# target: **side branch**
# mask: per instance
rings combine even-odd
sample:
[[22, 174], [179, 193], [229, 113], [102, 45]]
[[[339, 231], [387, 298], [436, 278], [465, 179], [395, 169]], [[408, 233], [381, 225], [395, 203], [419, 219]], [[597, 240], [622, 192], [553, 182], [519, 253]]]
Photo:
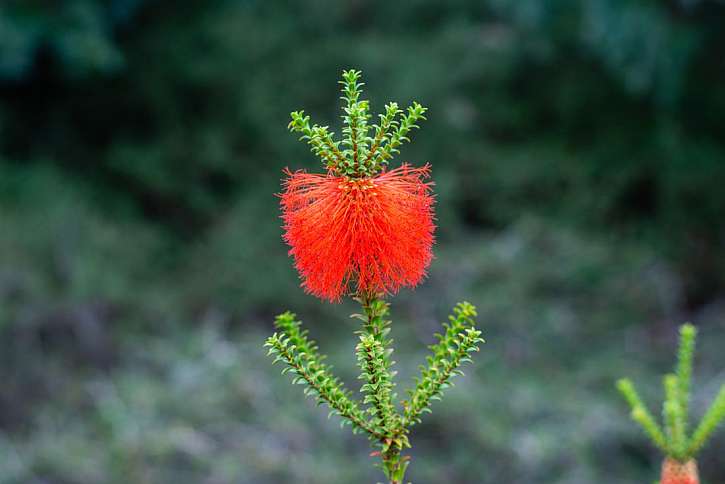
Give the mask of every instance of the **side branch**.
[[339, 149], [339, 143], [333, 140], [333, 133], [328, 131], [328, 126], [310, 125], [310, 116], [304, 115], [304, 111], [295, 111], [291, 113], [291, 120], [288, 126], [289, 131], [302, 133], [300, 139], [305, 141], [311, 146], [311, 151], [322, 159], [328, 169], [334, 169], [345, 164], [346, 160], [345, 156]]
[[306, 330], [301, 330], [301, 322], [296, 321], [293, 313], [287, 312], [276, 317], [275, 326], [279, 330], [266, 340], [265, 347], [269, 348], [268, 354], [276, 356], [274, 362], [283, 361], [287, 366], [282, 373], [292, 372], [295, 376], [292, 383], [306, 385], [305, 394], [314, 396], [318, 402], [327, 404], [331, 409], [331, 414], [337, 414], [344, 418], [343, 423], [348, 422], [352, 425], [354, 431], [361, 430], [369, 434], [371, 438], [379, 439], [383, 437], [377, 432], [366, 419], [364, 414], [337, 377], [331, 374], [329, 367], [323, 363], [324, 357], [318, 353], [316, 343], [308, 339]]
[[399, 153], [398, 147], [404, 142], [408, 142], [411, 140], [407, 137], [411, 130], [419, 128], [417, 121], [427, 119], [424, 115], [427, 109], [415, 101], [412, 105], [407, 108], [407, 113], [401, 117], [401, 119], [395, 130], [391, 134], [387, 140], [387, 143], [383, 144], [379, 151], [379, 153], [372, 163], [373, 166], [386, 163], [393, 157], [395, 153]]
[[688, 452], [690, 455], [694, 455], [705, 445], [712, 434], [725, 419], [725, 384], [720, 389], [716, 398], [695, 430], [691, 440]]
[[640, 425], [656, 446], [666, 454], [670, 453], [667, 439], [664, 433], [642, 401], [631, 380], [627, 379], [622, 379], [617, 382], [617, 387], [620, 392], [628, 403], [631, 409], [631, 418]]
[[399, 122], [395, 120], [396, 116], [403, 111], [398, 108], [398, 104], [394, 102], [390, 102], [385, 107], [385, 114], [378, 115], [380, 119], [380, 125], [374, 125], [376, 130], [376, 134], [373, 140], [372, 145], [363, 164], [368, 167], [370, 171], [374, 172], [377, 168], [375, 164], [374, 158], [377, 154], [380, 147], [390, 141], [389, 131], [391, 128], [395, 129], [399, 126]]
[[427, 357], [428, 368], [421, 366], [421, 377], [416, 380], [416, 388], [408, 392], [410, 399], [403, 402], [404, 409], [403, 426], [407, 428], [421, 421], [420, 417], [423, 412], [430, 412], [431, 401], [440, 399], [443, 390], [452, 385], [451, 380], [454, 376], [463, 374], [458, 368], [463, 362], [471, 362], [470, 354], [479, 350], [478, 344], [485, 342], [480, 336], [482, 332], [475, 328], [475, 322], [472, 318], [476, 316], [475, 306], [463, 301], [454, 308], [454, 315], [449, 317], [450, 322], [444, 325], [446, 330], [444, 335], [436, 335], [440, 342], [430, 347], [434, 355]]

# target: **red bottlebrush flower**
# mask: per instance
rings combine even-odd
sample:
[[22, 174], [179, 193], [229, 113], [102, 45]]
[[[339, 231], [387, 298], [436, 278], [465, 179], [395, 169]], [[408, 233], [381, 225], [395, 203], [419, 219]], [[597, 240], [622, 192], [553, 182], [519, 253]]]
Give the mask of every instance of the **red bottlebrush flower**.
[[424, 181], [430, 174], [429, 166], [418, 168], [403, 166], [366, 179], [287, 171], [281, 201], [285, 232], [284, 236], [301, 277], [303, 288], [309, 293], [326, 300], [338, 301], [342, 295], [353, 290], [367, 294], [383, 292], [394, 293], [402, 286], [413, 287], [421, 281], [432, 258], [432, 245], [434, 236], [432, 183]]
[[694, 459], [691, 459], [684, 463], [667, 457], [662, 465], [661, 480], [660, 484], [699, 484], [699, 479], [697, 465]]

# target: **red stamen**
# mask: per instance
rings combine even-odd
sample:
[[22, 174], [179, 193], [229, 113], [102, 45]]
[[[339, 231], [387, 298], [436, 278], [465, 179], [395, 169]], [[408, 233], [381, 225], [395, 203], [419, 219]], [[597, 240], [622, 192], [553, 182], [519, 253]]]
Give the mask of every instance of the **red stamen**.
[[318, 297], [338, 302], [342, 295], [355, 289], [367, 293], [383, 292], [394, 293], [404, 286], [413, 287], [421, 281], [432, 258], [431, 248], [434, 238], [432, 183], [423, 181], [430, 173], [429, 167], [415, 168], [405, 165], [372, 178], [354, 179], [286, 170], [285, 190], [281, 197], [285, 233], [284, 238], [288, 244], [306, 291]]

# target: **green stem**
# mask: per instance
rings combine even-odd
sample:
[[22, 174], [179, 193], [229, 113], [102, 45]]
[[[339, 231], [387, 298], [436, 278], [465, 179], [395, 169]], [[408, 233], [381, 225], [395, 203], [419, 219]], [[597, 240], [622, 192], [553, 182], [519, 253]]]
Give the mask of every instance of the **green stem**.
[[405, 472], [410, 461], [409, 458], [401, 456], [402, 449], [396, 445], [391, 445], [388, 450], [382, 453], [383, 466], [391, 484], [402, 484]]
[[[371, 402], [375, 413], [380, 419], [382, 426], [382, 431], [377, 443], [381, 449], [380, 454], [383, 469], [391, 484], [402, 484], [405, 472], [410, 458], [402, 457], [401, 453], [404, 447], [409, 446], [405, 430], [402, 424], [402, 418], [394, 408], [392, 402], [393, 395], [389, 392], [383, 395], [374, 395]], [[361, 304], [366, 317], [364, 325], [364, 332], [375, 340], [383, 350], [382, 357], [385, 361], [384, 368], [388, 369], [391, 364], [386, 353], [387, 346], [392, 342], [386, 338], [388, 323], [385, 319], [387, 312], [387, 307], [376, 294], [362, 294], [357, 298]], [[369, 374], [378, 376], [371, 380], [372, 385], [379, 385], [386, 380], [391, 385], [392, 373], [385, 371], [381, 374], [372, 357], [367, 357], [366, 361]]]

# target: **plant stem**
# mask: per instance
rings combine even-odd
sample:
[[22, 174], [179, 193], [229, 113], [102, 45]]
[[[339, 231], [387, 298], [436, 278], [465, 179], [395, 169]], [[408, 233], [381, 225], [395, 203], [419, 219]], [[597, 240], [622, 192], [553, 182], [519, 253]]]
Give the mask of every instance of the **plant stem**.
[[[383, 469], [391, 484], [402, 484], [409, 459], [400, 455], [405, 445], [409, 446], [402, 418], [394, 408], [392, 402], [393, 394], [389, 390], [383, 398], [379, 395], [373, 397], [372, 403], [379, 418], [382, 426], [377, 443], [381, 449], [380, 454]], [[385, 380], [392, 387], [391, 379], [394, 373], [390, 373], [388, 369], [391, 364], [385, 351], [391, 341], [386, 338], [386, 328], [389, 324], [385, 319], [387, 312], [387, 306], [374, 294], [361, 294], [358, 298], [363, 308], [366, 318], [364, 332], [378, 342], [383, 351], [381, 355], [384, 360], [383, 373], [379, 373], [371, 359], [367, 361], [370, 374], [379, 376], [370, 381], [373, 385], [380, 386]]]
[[404, 466], [405, 466], [409, 459], [401, 458], [401, 453], [402, 449], [396, 445], [391, 445], [388, 450], [382, 453], [383, 464], [386, 470], [386, 474], [389, 476], [390, 484], [402, 484], [402, 479], [405, 472]]

